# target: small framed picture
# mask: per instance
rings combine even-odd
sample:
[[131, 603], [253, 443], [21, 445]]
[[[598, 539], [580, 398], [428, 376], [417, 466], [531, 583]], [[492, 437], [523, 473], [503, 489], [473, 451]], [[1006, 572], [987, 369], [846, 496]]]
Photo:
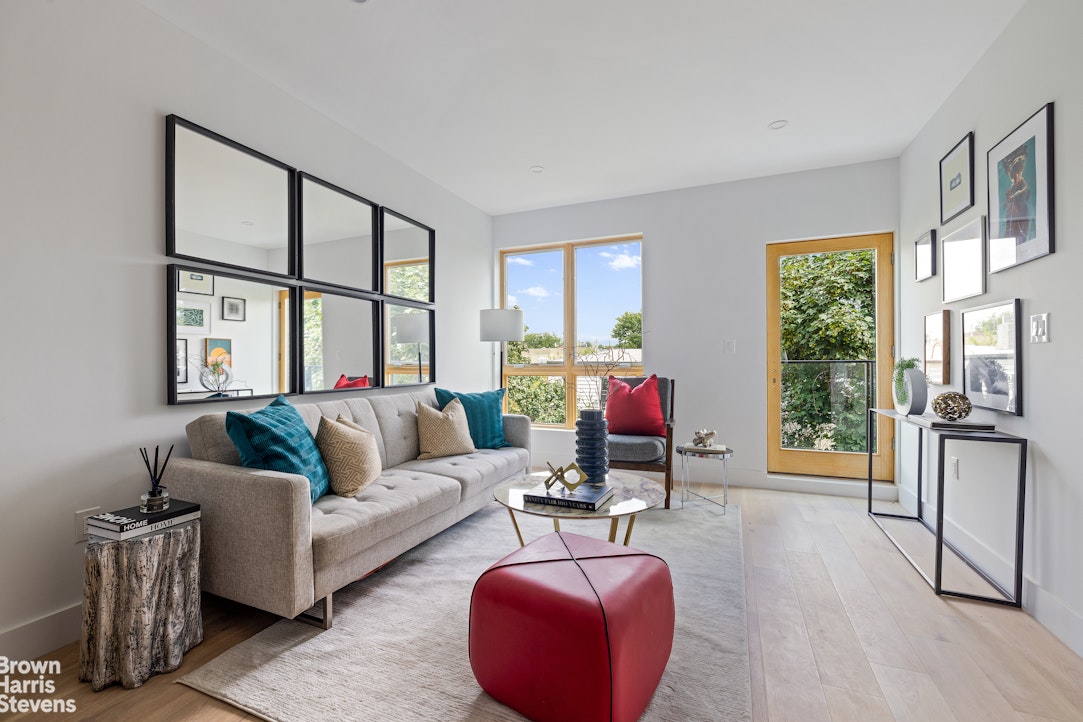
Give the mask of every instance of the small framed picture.
[[931, 229], [921, 236], [915, 243], [915, 281], [921, 281], [936, 276], [936, 229]]
[[214, 276], [210, 274], [202, 272], [183, 270], [178, 270], [178, 291], [180, 292], [204, 295], [214, 295]]
[[962, 311], [963, 371], [964, 392], [974, 406], [1022, 416], [1022, 383], [1020, 351], [1021, 347], [1021, 330], [1019, 325], [1021, 306], [1020, 298]]
[[207, 338], [205, 341], [205, 350], [206, 366], [211, 367], [214, 365], [219, 365], [232, 366], [232, 344], [231, 339], [217, 338]]
[[210, 317], [211, 307], [210, 303], [193, 302], [178, 298], [176, 302], [176, 324], [178, 332], [189, 334], [210, 334]]
[[925, 374], [931, 384], [938, 385], [948, 385], [950, 381], [950, 310], [945, 309], [937, 313], [926, 315], [924, 319], [924, 337], [925, 341], [924, 362]]
[[994, 273], [1054, 252], [1053, 103], [1049, 103], [988, 151], [987, 179], [989, 210], [989, 272]]
[[943, 285], [942, 298], [945, 303], [983, 294], [985, 293], [985, 217], [982, 216], [959, 229], [945, 236], [942, 241], [943, 264], [942, 281]]
[[176, 338], [176, 383], [181, 384], [188, 382], [188, 339]]
[[951, 149], [940, 161], [940, 189], [941, 225], [944, 225], [974, 205], [973, 160], [974, 133], [970, 132]]
[[246, 321], [246, 300], [242, 298], [222, 297], [222, 319], [232, 321]]

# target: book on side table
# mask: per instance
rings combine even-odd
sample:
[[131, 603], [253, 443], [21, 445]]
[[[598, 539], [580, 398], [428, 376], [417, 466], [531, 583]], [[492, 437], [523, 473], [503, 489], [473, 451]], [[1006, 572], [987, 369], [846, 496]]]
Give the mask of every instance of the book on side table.
[[160, 512], [142, 513], [139, 505], [115, 511], [87, 517], [86, 522], [87, 534], [114, 540], [124, 540], [137, 537], [200, 518], [200, 505], [196, 503], [172, 499], [168, 508]]
[[579, 509], [591, 511], [595, 511], [602, 507], [612, 496], [614, 492], [614, 488], [608, 485], [598, 485], [582, 484], [573, 491], [569, 491], [560, 484], [555, 484], [549, 490], [543, 483], [526, 492], [523, 497], [525, 502]]

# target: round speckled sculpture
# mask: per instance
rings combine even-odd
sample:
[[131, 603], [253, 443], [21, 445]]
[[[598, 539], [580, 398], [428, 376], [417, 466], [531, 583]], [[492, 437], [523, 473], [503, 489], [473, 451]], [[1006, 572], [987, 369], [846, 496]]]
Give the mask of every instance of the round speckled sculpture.
[[932, 402], [932, 409], [937, 416], [948, 421], [956, 421], [967, 418], [972, 410], [972, 405], [970, 401], [964, 394], [957, 392], [946, 392], [938, 395]]

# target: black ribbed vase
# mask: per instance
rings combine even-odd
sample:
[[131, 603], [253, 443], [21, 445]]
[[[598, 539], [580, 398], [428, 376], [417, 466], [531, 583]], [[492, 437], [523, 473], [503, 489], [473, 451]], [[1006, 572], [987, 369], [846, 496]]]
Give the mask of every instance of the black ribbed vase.
[[604, 483], [609, 470], [608, 461], [608, 424], [601, 409], [582, 409], [576, 424], [576, 463], [587, 476], [587, 483], [596, 484]]

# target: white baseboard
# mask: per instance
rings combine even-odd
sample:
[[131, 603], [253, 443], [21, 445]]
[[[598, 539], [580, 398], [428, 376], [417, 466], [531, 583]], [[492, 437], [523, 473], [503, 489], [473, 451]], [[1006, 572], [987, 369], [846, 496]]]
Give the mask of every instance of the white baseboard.
[[25, 624], [0, 633], [0, 655], [13, 660], [31, 660], [39, 658], [81, 638], [82, 618], [82, 604], [80, 603]]
[[[867, 481], [861, 480], [799, 476], [767, 473], [749, 470], [731, 470], [730, 486], [754, 488], [859, 498], [867, 498], [868, 492]], [[880, 501], [898, 501], [898, 487], [894, 484], [886, 482], [875, 482], [873, 486], [873, 499]]]
[[1023, 590], [1024, 608], [1041, 624], [1074, 652], [1083, 657], [1083, 616], [1067, 606], [1060, 598], [1041, 587], [1031, 580], [1024, 577]]

